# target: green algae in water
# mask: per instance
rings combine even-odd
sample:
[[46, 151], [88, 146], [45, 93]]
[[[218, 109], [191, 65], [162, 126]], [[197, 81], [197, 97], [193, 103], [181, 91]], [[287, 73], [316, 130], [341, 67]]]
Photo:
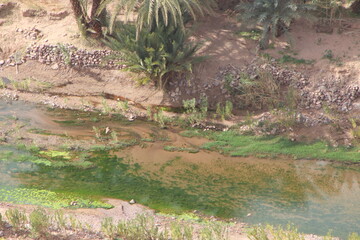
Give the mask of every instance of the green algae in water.
[[183, 131], [181, 135], [188, 137], [200, 136], [207, 137], [213, 141], [203, 145], [202, 148], [209, 150], [216, 150], [234, 157], [239, 156], [243, 157], [261, 154], [288, 155], [293, 157], [296, 159], [316, 159], [320, 160], [322, 159], [339, 161], [360, 162], [360, 147], [347, 148], [343, 147], [334, 148], [325, 142], [319, 141], [312, 143], [293, 142], [282, 137], [265, 137], [241, 135], [234, 131], [218, 132], [206, 132], [204, 133], [196, 130]]
[[[11, 189], [7, 187], [0, 189], [0, 201], [8, 202], [18, 204], [29, 204], [36, 205], [53, 208], [55, 209], [71, 207], [76, 208], [112, 208], [113, 206], [107, 203], [95, 200], [85, 199], [70, 193], [56, 193], [51, 191], [45, 190], [34, 189], [24, 188], [19, 188]], [[73, 203], [76, 202], [76, 205]]]
[[52, 158], [60, 158], [66, 160], [72, 159], [71, 158], [70, 152], [59, 151], [53, 150], [49, 150], [47, 151], [39, 151], [39, 154], [42, 155]]
[[82, 158], [76, 159], [80, 153], [72, 152], [74, 153], [51, 150], [45, 151], [41, 151], [37, 148], [31, 146], [27, 152], [21, 145], [18, 150], [10, 147], [11, 146], [5, 147], [7, 146], [0, 146], [0, 161], [9, 162], [27, 162], [32, 163], [38, 165], [44, 165], [44, 166], [57, 168], [66, 167], [70, 166], [80, 168], [88, 168], [93, 167], [93, 163], [87, 160], [86, 156]]

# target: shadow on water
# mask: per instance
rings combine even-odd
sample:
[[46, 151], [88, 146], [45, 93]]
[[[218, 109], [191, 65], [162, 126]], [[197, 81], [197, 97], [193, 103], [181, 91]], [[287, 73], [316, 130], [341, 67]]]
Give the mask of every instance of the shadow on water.
[[[29, 161], [35, 154], [0, 145], [0, 178], [2, 187], [11, 188], [37, 188], [62, 193], [75, 193], [84, 197], [93, 198], [109, 197], [129, 200], [133, 198], [138, 202], [163, 212], [176, 213], [197, 210], [207, 214], [227, 218], [236, 217], [245, 222], [256, 223], [286, 224], [290, 222], [298, 226], [301, 231], [324, 235], [332, 228], [334, 235], [345, 237], [351, 232], [358, 231], [360, 224], [360, 172], [359, 167], [321, 161], [290, 160], [285, 158], [267, 159], [228, 157], [216, 153], [202, 150], [196, 154], [183, 151], [165, 151], [163, 146], [170, 145], [182, 147], [195, 147], [201, 145], [206, 140], [193, 138], [185, 138], [173, 132], [156, 128], [153, 124], [142, 122], [128, 123], [119, 118], [105, 123], [109, 126], [133, 133], [126, 136], [140, 139], [149, 138], [156, 133], [165, 137], [143, 142], [139, 145], [116, 151], [103, 151], [95, 150], [84, 153], [80, 152], [73, 152], [74, 155], [82, 155], [82, 161], [92, 163], [87, 165], [63, 164], [47, 165], [40, 161]], [[20, 118], [24, 118], [34, 126], [53, 132], [60, 132], [65, 130], [71, 134], [90, 135], [92, 124], [102, 124], [105, 119], [90, 120], [96, 116], [83, 113], [55, 110], [47, 111], [22, 104], [9, 106], [0, 105], [0, 121], [5, 121], [10, 109]], [[57, 157], [53, 162], [71, 161]], [[19, 162], [19, 156], [23, 156]]]

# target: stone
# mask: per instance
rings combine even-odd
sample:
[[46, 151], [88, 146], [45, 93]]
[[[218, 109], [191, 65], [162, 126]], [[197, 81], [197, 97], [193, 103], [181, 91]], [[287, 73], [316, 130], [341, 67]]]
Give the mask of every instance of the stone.
[[353, 109], [356, 110], [360, 110], [360, 102], [357, 102], [353, 103]]
[[68, 16], [69, 14], [69, 12], [65, 10], [64, 11], [54, 12], [49, 13], [50, 17], [48, 18], [51, 20], [61, 20]]
[[10, 2], [9, 2], [5, 4], [0, 4], [0, 13], [3, 12], [8, 12], [16, 6], [16, 3]]
[[4, 64], [6, 62], [4, 60], [0, 60], [0, 66]]
[[52, 65], [51, 68], [51, 69], [56, 70], [60, 69], [59, 68], [59, 65], [56, 63]]
[[28, 9], [24, 11], [23, 12], [23, 17], [42, 17], [46, 15], [48, 13], [44, 10]]
[[137, 202], [133, 199], [132, 199], [128, 202], [131, 204], [135, 204]]

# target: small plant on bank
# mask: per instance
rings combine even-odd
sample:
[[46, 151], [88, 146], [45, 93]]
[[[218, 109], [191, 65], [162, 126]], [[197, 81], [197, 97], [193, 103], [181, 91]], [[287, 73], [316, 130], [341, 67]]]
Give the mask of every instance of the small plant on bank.
[[194, 228], [190, 225], [181, 225], [181, 223], [179, 222], [174, 222], [170, 225], [171, 239], [176, 240], [192, 240], [193, 238], [193, 234]]
[[111, 135], [112, 143], [116, 144], [118, 141], [118, 135], [116, 131], [112, 131], [110, 135]]
[[48, 230], [51, 224], [50, 221], [48, 214], [46, 213], [44, 209], [39, 208], [39, 209], [34, 210], [29, 216], [29, 219], [31, 227], [32, 232], [34, 235], [39, 237], [43, 236], [44, 237], [48, 235]]
[[196, 105], [196, 100], [195, 98], [187, 100], [183, 100], [183, 107], [187, 116], [186, 115], [186, 120], [189, 124], [193, 124], [198, 123], [202, 121], [207, 117], [208, 107], [208, 102], [207, 97], [202, 97], [200, 99], [198, 107]]
[[233, 115], [232, 113], [233, 109], [233, 105], [231, 101], [226, 101], [224, 107], [222, 104], [218, 103], [216, 109], [216, 116], [220, 118], [223, 121], [229, 118]]
[[334, 56], [333, 51], [330, 49], [326, 49], [324, 52], [323, 58], [325, 58], [331, 60], [335, 57]]
[[117, 104], [117, 105], [121, 112], [125, 112], [129, 110], [129, 106], [128, 101], [119, 101]]
[[0, 212], [0, 230], [3, 230], [5, 227], [5, 223], [6, 223], [3, 218], [2, 214]]
[[113, 219], [111, 218], [105, 218], [101, 223], [101, 229], [105, 236], [110, 239], [116, 239], [117, 234], [118, 236], [118, 231], [117, 226], [113, 223]]
[[60, 52], [62, 56], [64, 63], [69, 66], [71, 65], [71, 55], [69, 47], [63, 44], [59, 43], [57, 45]]
[[275, 227], [270, 225], [263, 226], [259, 225], [259, 226], [252, 227], [252, 228], [248, 230], [247, 235], [251, 240], [282, 240], [286, 239], [297, 240], [305, 240], [304, 235], [299, 233], [297, 229], [293, 226], [292, 225], [288, 225], [285, 229], [280, 226], [279, 227]]
[[351, 135], [354, 137], [352, 138], [359, 139], [360, 139], [360, 127], [357, 120], [353, 118], [350, 118], [349, 120], [351, 124], [352, 127], [351, 131]]
[[23, 229], [27, 221], [27, 217], [26, 217], [25, 213], [21, 212], [17, 209], [10, 209], [5, 212], [5, 215], [12, 226], [17, 230]]
[[93, 130], [95, 134], [96, 139], [101, 140], [101, 130], [98, 128], [94, 126], [93, 125]]
[[103, 114], [107, 115], [108, 114], [112, 111], [112, 109], [109, 105], [105, 99], [103, 99], [102, 102], [102, 110], [101, 110]]
[[6, 88], [6, 85], [3, 79], [4, 78], [0, 78], [0, 88], [3, 89], [1, 88]]
[[157, 112], [154, 113], [152, 119], [153, 117], [153, 120], [159, 124], [161, 128], [165, 128], [166, 121], [166, 117], [164, 116], [163, 111], [162, 109], [158, 109]]
[[29, 90], [29, 88], [31, 81], [30, 79], [24, 79], [26, 80], [18, 81], [11, 81], [12, 86], [17, 90], [21, 90], [25, 91]]
[[54, 215], [53, 219], [56, 224], [57, 228], [61, 230], [62, 230], [66, 229], [67, 219], [65, 216], [63, 211], [61, 210], [57, 210], [54, 214]]
[[324, 52], [323, 58], [326, 59], [327, 59], [331, 62], [336, 64], [338, 66], [342, 66], [343, 64], [340, 57], [335, 57], [332, 50], [330, 49], [326, 49]]

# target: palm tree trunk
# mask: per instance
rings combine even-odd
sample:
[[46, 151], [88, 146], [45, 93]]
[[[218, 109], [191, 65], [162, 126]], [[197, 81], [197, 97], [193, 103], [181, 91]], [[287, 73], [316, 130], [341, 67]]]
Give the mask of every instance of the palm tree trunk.
[[103, 0], [93, 0], [92, 5], [91, 13], [90, 18], [89, 26], [93, 31], [94, 32], [90, 35], [94, 38], [98, 38], [102, 36], [103, 36], [102, 29], [102, 25], [99, 18], [100, 14], [99, 15], [99, 16], [96, 14], [99, 8], [102, 1]]
[[350, 7], [353, 13], [360, 14], [360, 0], [355, 0], [351, 5]]
[[259, 46], [261, 50], [267, 49], [269, 45], [270, 35], [271, 28], [269, 27], [268, 27], [264, 29], [263, 32], [262, 36], [259, 42]]
[[92, 5], [91, 13], [90, 18], [93, 19], [94, 19], [97, 11], [100, 5], [102, 0], [93, 0]]
[[85, 24], [85, 16], [82, 8], [80, 2], [80, 0], [70, 0], [70, 2], [72, 6], [72, 7], [76, 20], [80, 21], [80, 23]]

